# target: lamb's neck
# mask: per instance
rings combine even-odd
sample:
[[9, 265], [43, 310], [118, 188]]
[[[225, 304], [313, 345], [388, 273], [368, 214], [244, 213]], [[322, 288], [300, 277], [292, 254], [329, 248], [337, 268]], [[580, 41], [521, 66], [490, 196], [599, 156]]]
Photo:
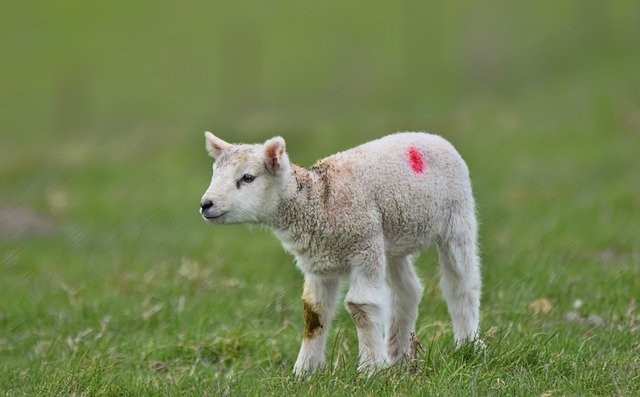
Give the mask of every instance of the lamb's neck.
[[281, 231], [293, 229], [301, 231], [314, 228], [324, 217], [324, 209], [319, 203], [318, 197], [322, 188], [317, 174], [312, 171], [296, 165], [292, 164], [291, 175], [291, 188], [285, 190], [279, 199], [275, 215], [269, 224], [270, 227]]

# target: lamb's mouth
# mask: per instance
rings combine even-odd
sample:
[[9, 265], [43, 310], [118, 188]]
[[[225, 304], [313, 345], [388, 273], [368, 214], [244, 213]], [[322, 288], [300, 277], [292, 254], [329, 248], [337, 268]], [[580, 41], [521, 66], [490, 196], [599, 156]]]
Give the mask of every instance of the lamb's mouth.
[[202, 215], [205, 220], [210, 221], [215, 221], [220, 219], [229, 212], [227, 211], [224, 212], [214, 216], [210, 216], [203, 214]]

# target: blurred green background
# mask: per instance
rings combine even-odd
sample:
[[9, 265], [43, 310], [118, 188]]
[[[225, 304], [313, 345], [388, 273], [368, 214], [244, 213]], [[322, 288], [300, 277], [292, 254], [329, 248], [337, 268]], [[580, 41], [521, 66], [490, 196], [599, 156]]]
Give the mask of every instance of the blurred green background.
[[[204, 151], [203, 130], [210, 130], [232, 142], [259, 142], [279, 133], [286, 138], [290, 159], [305, 166], [326, 155], [399, 130], [425, 130], [443, 135], [459, 149], [471, 170], [480, 213], [485, 285], [482, 329], [510, 333], [518, 341], [543, 331], [556, 336], [554, 348], [517, 345], [540, 358], [524, 364], [508, 355], [481, 370], [447, 366], [428, 384], [410, 383], [421, 390], [468, 391], [473, 385], [459, 373], [476, 373], [475, 386], [482, 393], [544, 392], [630, 394], [638, 387], [638, 311], [635, 303], [640, 289], [640, 4], [636, 1], [544, 1], [524, 3], [506, 1], [400, 2], [60, 1], [3, 1], [0, 7], [0, 389], [36, 393], [148, 393], [264, 390], [275, 395], [284, 385], [300, 392], [310, 391], [289, 378], [301, 329], [299, 312], [300, 274], [269, 232], [240, 226], [213, 227], [203, 222], [197, 212], [199, 200], [210, 179], [211, 163]], [[428, 288], [421, 309], [420, 338], [439, 342], [443, 363], [451, 362], [450, 328], [433, 329], [449, 320], [438, 290], [434, 252], [429, 252], [416, 262]], [[335, 354], [353, 362], [357, 353], [351, 320], [342, 313], [336, 325], [346, 331], [348, 344], [334, 334]], [[558, 362], [563, 371], [533, 377], [543, 362]], [[598, 315], [607, 327], [566, 319], [578, 308], [580, 319]], [[399, 393], [412, 393], [393, 377], [380, 382]], [[379, 390], [379, 385], [356, 379], [350, 384], [363, 390]], [[324, 378], [316, 392], [344, 390]], [[600, 360], [579, 360], [585, 350]], [[529, 302], [545, 302], [542, 312]]]

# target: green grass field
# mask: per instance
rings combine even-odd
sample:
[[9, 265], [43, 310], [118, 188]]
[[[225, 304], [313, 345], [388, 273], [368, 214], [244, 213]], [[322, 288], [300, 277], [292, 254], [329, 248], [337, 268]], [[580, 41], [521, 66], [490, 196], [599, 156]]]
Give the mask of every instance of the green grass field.
[[[79, 2], [3, 2], [0, 18], [0, 298], [0, 392], [9, 395], [565, 395], [640, 395], [640, 5], [633, 1], [544, 1], [529, 5], [501, 1], [413, 4], [397, 2], [249, 3], [204, 2]], [[421, 306], [417, 332], [423, 346], [413, 367], [392, 368], [370, 377], [356, 373], [357, 343], [353, 323], [343, 309], [337, 316], [329, 343], [330, 368], [304, 381], [291, 374], [302, 334], [301, 275], [270, 231], [257, 227], [207, 225], [197, 214], [199, 200], [210, 179], [211, 162], [205, 153], [202, 132], [208, 128], [229, 141], [258, 142], [278, 133], [286, 139], [291, 160], [306, 166], [326, 155], [398, 130], [425, 130], [442, 134], [458, 148], [471, 169], [480, 218], [484, 286], [481, 328], [487, 348], [483, 354], [454, 350], [448, 314], [438, 288], [437, 255], [429, 249], [415, 261], [426, 290]], [[27, 228], [29, 215], [41, 221]]]

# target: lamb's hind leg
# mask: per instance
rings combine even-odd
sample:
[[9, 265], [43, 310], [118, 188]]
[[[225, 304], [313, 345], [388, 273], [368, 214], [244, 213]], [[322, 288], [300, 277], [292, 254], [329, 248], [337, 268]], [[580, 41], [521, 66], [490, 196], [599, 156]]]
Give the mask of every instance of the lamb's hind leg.
[[387, 268], [387, 273], [386, 277], [390, 288], [391, 300], [390, 316], [386, 335], [388, 358], [391, 365], [402, 360], [410, 354], [411, 346], [411, 335], [415, 330], [415, 325], [418, 313], [418, 306], [422, 296], [423, 288], [414, 270], [410, 255], [397, 258], [390, 258]]
[[447, 234], [439, 237], [437, 242], [440, 261], [441, 278], [440, 285], [452, 319], [455, 344], [459, 346], [467, 341], [475, 341], [478, 335], [481, 286], [480, 265], [477, 250], [475, 215], [463, 216], [459, 215], [452, 218]]

